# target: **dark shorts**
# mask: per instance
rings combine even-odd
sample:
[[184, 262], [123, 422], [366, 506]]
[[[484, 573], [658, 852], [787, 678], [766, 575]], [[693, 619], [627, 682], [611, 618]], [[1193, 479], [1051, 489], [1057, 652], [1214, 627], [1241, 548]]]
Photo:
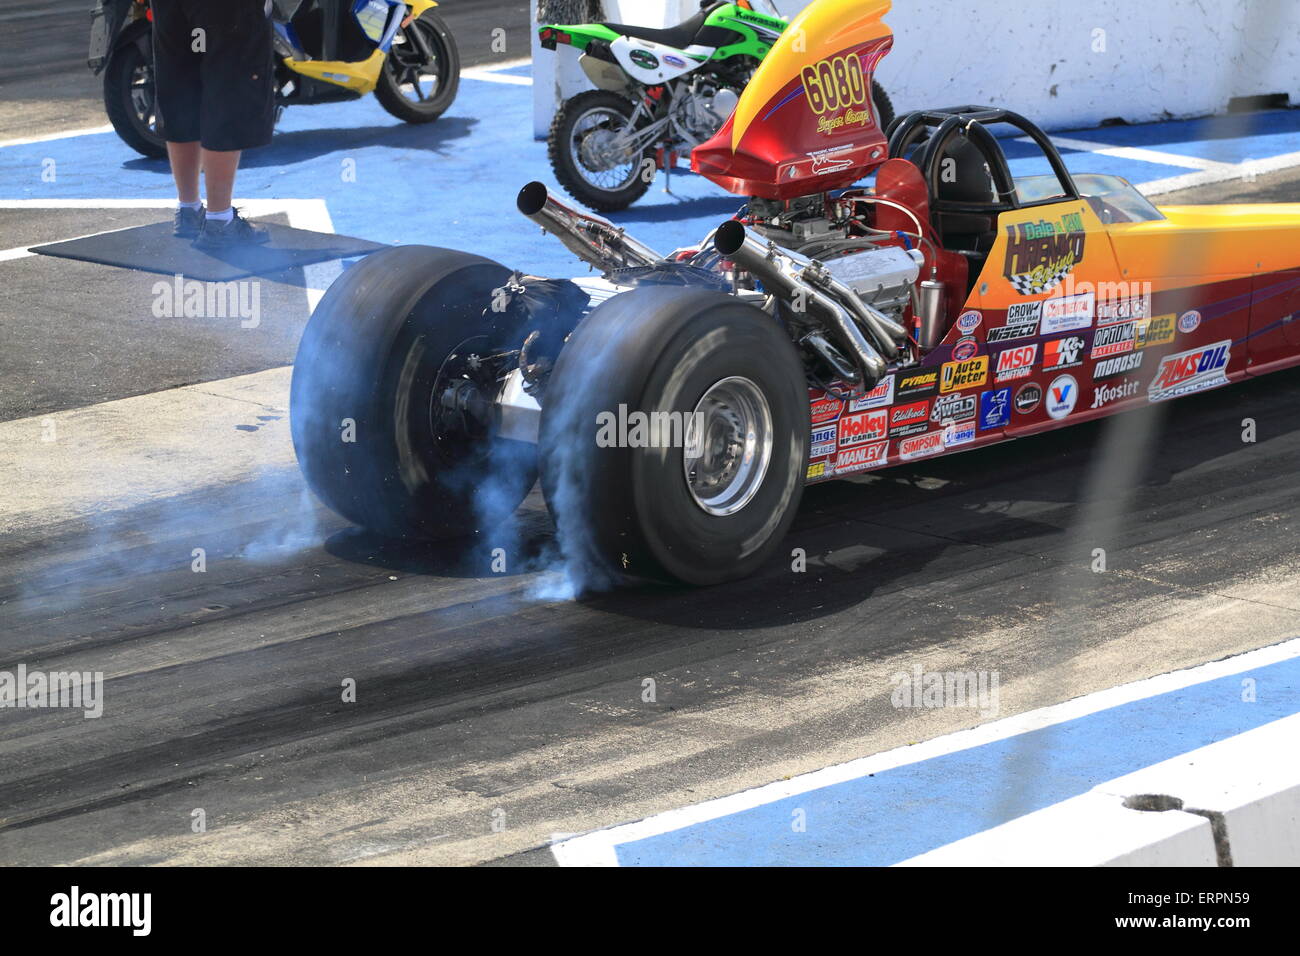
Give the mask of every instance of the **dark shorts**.
[[[242, 150], [268, 144], [272, 138], [275, 116], [275, 99], [272, 26], [266, 12], [266, 0], [153, 0], [156, 97], [160, 129], [168, 142], [200, 142], [205, 149], [216, 151]], [[202, 30], [202, 51], [195, 51], [195, 30]]]

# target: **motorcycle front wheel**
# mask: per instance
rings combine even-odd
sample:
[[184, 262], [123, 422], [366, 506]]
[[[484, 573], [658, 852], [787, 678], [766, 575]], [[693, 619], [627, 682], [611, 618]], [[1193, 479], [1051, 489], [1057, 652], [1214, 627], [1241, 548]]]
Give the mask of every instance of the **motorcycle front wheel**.
[[549, 157], [556, 179], [571, 196], [598, 213], [627, 209], [647, 192], [656, 175], [653, 146], [629, 155], [619, 140], [632, 122], [633, 104], [613, 92], [594, 90], [582, 93], [564, 102], [554, 118], [548, 140]]
[[402, 121], [414, 124], [430, 123], [438, 119], [452, 104], [457, 96], [460, 77], [460, 57], [455, 41], [444, 21], [431, 10], [398, 32], [386, 60], [374, 94], [385, 110]]

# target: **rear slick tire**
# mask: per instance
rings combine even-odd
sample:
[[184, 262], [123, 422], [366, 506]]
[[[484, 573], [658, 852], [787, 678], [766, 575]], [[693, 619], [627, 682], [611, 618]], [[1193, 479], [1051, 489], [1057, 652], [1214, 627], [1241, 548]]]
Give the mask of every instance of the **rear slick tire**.
[[[772, 555], [793, 522], [806, 476], [809, 434], [807, 390], [801, 361], [786, 334], [771, 316], [724, 293], [693, 289], [646, 287], [621, 294], [600, 305], [575, 330], [558, 359], [548, 385], [541, 422], [540, 460], [542, 484], [573, 581], [580, 591], [608, 587], [626, 577], [649, 577], [705, 586], [747, 577]], [[625, 440], [610, 448], [607, 425], [623, 413], [675, 414], [659, 421], [683, 423], [674, 437], [685, 437], [693, 415], [704, 425], [691, 458], [682, 442], [661, 440], [650, 448]]]

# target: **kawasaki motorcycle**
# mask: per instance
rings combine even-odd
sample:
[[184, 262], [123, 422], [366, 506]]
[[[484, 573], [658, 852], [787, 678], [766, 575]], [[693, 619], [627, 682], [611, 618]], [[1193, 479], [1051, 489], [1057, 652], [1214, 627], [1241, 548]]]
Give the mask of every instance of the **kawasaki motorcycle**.
[[[357, 99], [372, 92], [387, 112], [408, 123], [428, 123], [438, 119], [452, 104], [458, 91], [460, 68], [458, 48], [443, 20], [433, 11], [435, 0], [272, 0], [270, 5], [276, 54], [277, 103], [280, 107]], [[166, 155], [165, 141], [158, 128], [155, 106], [150, 0], [98, 0], [93, 8], [88, 66], [98, 75], [102, 71], [105, 108], [113, 127], [124, 142], [145, 156], [160, 158]]]
[[[764, 2], [769, 12], [756, 11], [750, 1], [718, 2], [704, 1], [698, 14], [673, 28], [654, 29], [622, 24], [546, 25], [540, 28], [541, 46], [552, 51], [562, 44], [581, 50], [580, 66], [596, 89], [578, 94], [562, 104], [553, 121], [549, 136], [549, 156], [557, 181], [576, 199], [598, 212], [627, 209], [647, 191], [659, 169], [669, 173], [683, 155], [714, 136], [733, 111], [750, 77], [789, 24], [771, 2]], [[893, 108], [883, 89], [873, 81], [873, 100], [882, 130], [893, 120]]]

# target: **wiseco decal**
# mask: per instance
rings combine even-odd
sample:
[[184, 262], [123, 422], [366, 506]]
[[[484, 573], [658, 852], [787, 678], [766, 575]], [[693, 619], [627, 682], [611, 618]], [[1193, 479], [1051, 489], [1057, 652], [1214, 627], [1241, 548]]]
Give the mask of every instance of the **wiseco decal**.
[[885, 410], [847, 415], [839, 421], [839, 444], [841, 448], [886, 438], [888, 434], [888, 416]]
[[1231, 339], [1163, 358], [1155, 376], [1149, 387], [1149, 401], [1156, 402], [1167, 400], [1228, 384], [1226, 371], [1231, 361]]

